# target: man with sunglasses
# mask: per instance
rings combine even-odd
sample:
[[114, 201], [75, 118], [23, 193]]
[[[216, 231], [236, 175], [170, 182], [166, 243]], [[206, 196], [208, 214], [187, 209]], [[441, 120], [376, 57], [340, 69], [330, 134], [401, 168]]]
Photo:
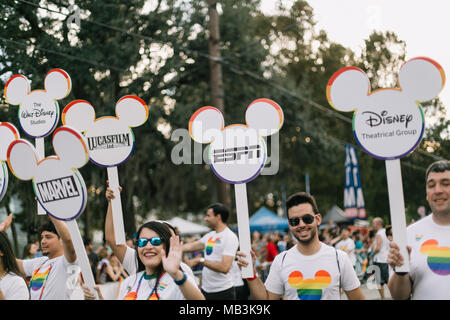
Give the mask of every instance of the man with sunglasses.
[[[257, 276], [247, 279], [252, 296], [256, 300], [278, 300], [284, 298], [290, 300], [340, 300], [340, 288], [342, 288], [350, 300], [365, 299], [360, 288], [360, 283], [348, 256], [345, 252], [338, 250], [319, 241], [318, 228], [322, 219], [313, 196], [303, 192], [300, 192], [290, 196], [286, 203], [290, 231], [297, 240], [297, 244], [290, 249], [278, 255], [273, 262], [268, 276], [264, 284]], [[239, 258], [238, 264], [245, 267], [248, 262]], [[238, 256], [245, 256], [242, 252], [238, 252]], [[253, 259], [255, 254], [251, 252]]]
[[236, 300], [236, 295], [231, 272], [232, 264], [239, 245], [238, 237], [228, 228], [227, 223], [229, 212], [227, 208], [221, 204], [214, 204], [209, 206], [206, 212], [205, 221], [209, 227], [213, 230], [197, 241], [183, 245], [183, 252], [189, 252], [205, 250], [205, 257], [197, 257], [192, 260], [197, 263], [203, 264], [202, 275], [202, 292], [207, 300]]

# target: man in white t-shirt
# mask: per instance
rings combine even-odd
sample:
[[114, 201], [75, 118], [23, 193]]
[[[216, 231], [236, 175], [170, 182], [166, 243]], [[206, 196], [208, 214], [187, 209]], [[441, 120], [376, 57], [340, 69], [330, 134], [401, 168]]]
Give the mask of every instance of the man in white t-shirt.
[[40, 228], [42, 257], [26, 260], [17, 260], [20, 271], [31, 278], [29, 286], [30, 288], [30, 300], [69, 300], [73, 290], [72, 286], [68, 285], [69, 276], [73, 273], [73, 268], [79, 268], [76, 264], [76, 255], [69, 231], [65, 223], [50, 216], [50, 220]]
[[239, 244], [237, 236], [228, 228], [227, 223], [229, 212], [227, 208], [221, 204], [214, 204], [208, 207], [205, 218], [205, 222], [213, 230], [197, 241], [183, 245], [183, 251], [186, 252], [205, 250], [205, 257], [196, 257], [194, 262], [203, 264], [202, 275], [202, 292], [207, 300], [235, 300], [236, 296], [233, 284], [232, 276], [230, 272]]
[[388, 283], [389, 277], [389, 266], [387, 263], [387, 256], [389, 249], [389, 241], [386, 234], [386, 230], [384, 227], [384, 222], [381, 217], [377, 217], [373, 219], [372, 224], [373, 228], [376, 232], [376, 233], [373, 245], [373, 253], [374, 255], [373, 260], [373, 264], [379, 268], [379, 283], [378, 282], [380, 296], [382, 300], [385, 300], [384, 289], [384, 285]]
[[341, 235], [340, 239], [342, 239], [335, 245], [335, 249], [336, 248], [347, 253], [349, 257], [353, 267], [355, 267], [356, 263], [355, 247], [355, 243], [351, 237], [350, 236], [350, 232], [348, 228], [344, 227], [341, 231]]
[[[314, 197], [305, 192], [299, 192], [289, 197], [286, 203], [290, 231], [297, 240], [297, 244], [290, 249], [277, 255], [272, 263], [269, 274], [264, 284], [257, 276], [247, 279], [252, 296], [256, 300], [278, 300], [284, 298], [290, 300], [340, 300], [340, 288], [342, 288], [350, 300], [365, 299], [360, 288], [360, 283], [348, 255], [342, 251], [338, 250], [319, 241], [318, 227], [321, 222], [321, 215], [317, 207]], [[245, 267], [248, 263], [239, 257], [238, 264]], [[245, 256], [243, 252], [238, 252], [238, 256]], [[254, 260], [254, 252], [250, 251]]]
[[431, 209], [432, 214], [407, 227], [407, 250], [410, 256], [410, 273], [395, 273], [395, 268], [404, 264], [404, 260], [396, 243], [391, 242], [387, 261], [394, 270], [388, 284], [393, 299], [436, 300], [450, 300], [450, 182], [450, 161], [442, 160], [432, 163], [428, 168], [426, 174], [426, 199]]

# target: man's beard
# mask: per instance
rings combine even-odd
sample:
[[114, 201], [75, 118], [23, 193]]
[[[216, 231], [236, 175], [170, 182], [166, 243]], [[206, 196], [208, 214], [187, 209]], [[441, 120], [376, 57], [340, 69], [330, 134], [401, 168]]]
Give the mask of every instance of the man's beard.
[[317, 228], [313, 228], [311, 231], [311, 236], [307, 239], [301, 239], [294, 233], [293, 232], [295, 239], [296, 237], [297, 241], [304, 245], [307, 245], [311, 243], [314, 239], [317, 233]]

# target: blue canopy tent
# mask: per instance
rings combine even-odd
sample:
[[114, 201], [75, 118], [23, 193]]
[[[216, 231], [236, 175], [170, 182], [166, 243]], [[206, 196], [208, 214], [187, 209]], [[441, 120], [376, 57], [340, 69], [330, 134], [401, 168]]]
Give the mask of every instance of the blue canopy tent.
[[279, 230], [277, 231], [284, 231], [289, 228], [288, 222], [287, 218], [280, 217], [273, 212], [269, 210], [265, 207], [261, 207], [249, 218], [250, 229], [251, 233], [255, 230], [262, 232]]

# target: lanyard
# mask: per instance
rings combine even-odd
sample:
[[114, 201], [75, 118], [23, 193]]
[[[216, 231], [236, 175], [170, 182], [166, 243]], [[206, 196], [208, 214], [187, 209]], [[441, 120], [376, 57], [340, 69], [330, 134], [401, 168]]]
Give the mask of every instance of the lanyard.
[[[53, 266], [53, 263], [52, 263], [49, 268], [46, 272], [46, 276], [43, 282], [42, 288], [41, 291], [39, 298], [41, 301], [43, 294], [46, 284], [48, 278], [51, 270]], [[41, 267], [49, 260], [45, 261], [34, 271], [30, 281], [30, 288], [31, 288], [33, 281], [34, 276], [39, 272], [41, 268]]]
[[[139, 280], [137, 288], [135, 292], [129, 292], [131, 291], [131, 287], [126, 297], [125, 298], [126, 300], [137, 300], [138, 294], [141, 284], [142, 281], [145, 275], [145, 270]], [[155, 285], [155, 287], [151, 292], [148, 297], [147, 300], [159, 300], [159, 296], [157, 291], [157, 287]], [[157, 283], [158, 283], [165, 273], [164, 271], [157, 280], [156, 284]]]

